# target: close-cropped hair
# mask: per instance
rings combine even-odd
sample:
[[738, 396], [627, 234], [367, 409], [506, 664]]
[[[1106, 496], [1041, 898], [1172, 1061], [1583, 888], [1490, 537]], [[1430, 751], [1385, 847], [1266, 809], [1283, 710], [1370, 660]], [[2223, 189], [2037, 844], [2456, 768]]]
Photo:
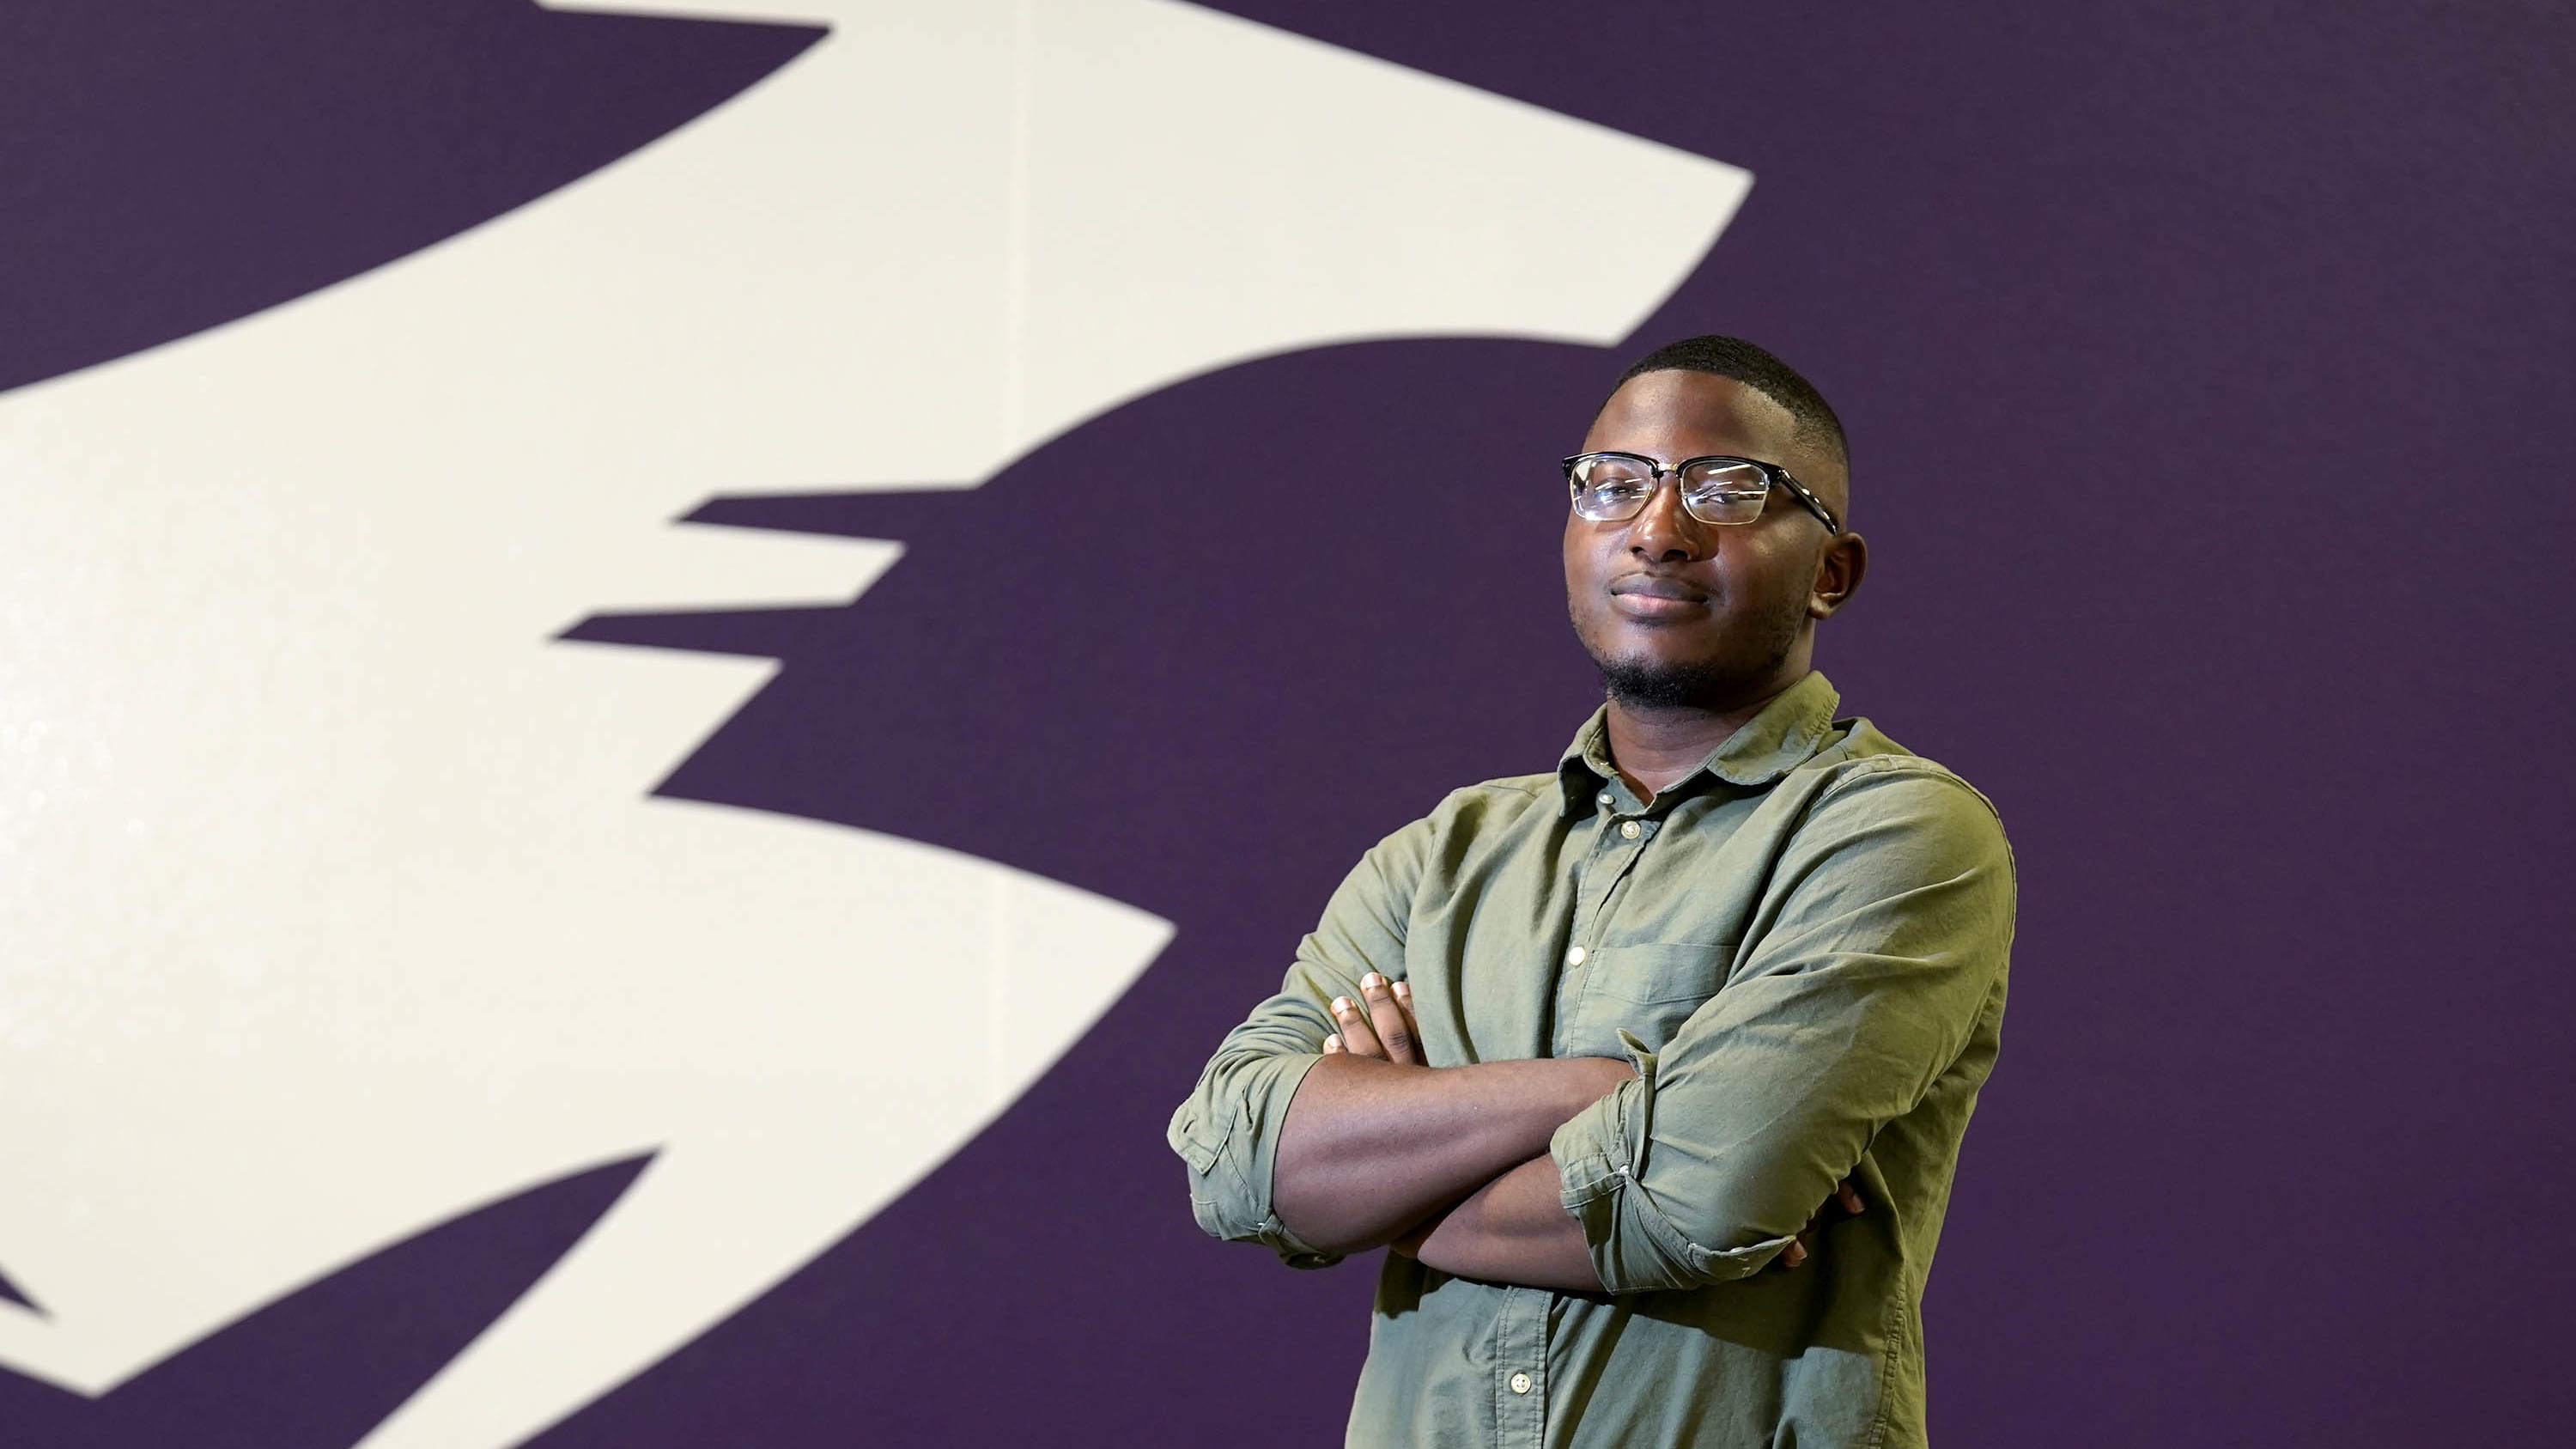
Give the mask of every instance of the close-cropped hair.
[[1774, 400], [1792, 415], [1802, 440], [1820, 444], [1849, 472], [1849, 450], [1843, 427], [1836, 412], [1810, 381], [1774, 354], [1756, 344], [1737, 337], [1713, 334], [1686, 338], [1663, 345], [1634, 362], [1620, 376], [1612, 391], [1638, 376], [1655, 371], [1686, 370], [1730, 378]]

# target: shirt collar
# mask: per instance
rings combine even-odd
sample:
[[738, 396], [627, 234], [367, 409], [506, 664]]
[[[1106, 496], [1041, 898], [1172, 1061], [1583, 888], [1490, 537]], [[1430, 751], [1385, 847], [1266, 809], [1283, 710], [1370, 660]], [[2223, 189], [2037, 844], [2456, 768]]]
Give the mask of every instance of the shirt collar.
[[[1820, 672], [1810, 671], [1774, 698], [1710, 754], [1695, 771], [1664, 791], [1664, 797], [1678, 797], [1702, 772], [1744, 787], [1768, 784], [1813, 756], [1827, 737], [1840, 702], [1838, 693]], [[1606, 703], [1583, 724], [1561, 757], [1558, 771], [1564, 815], [1592, 807], [1597, 790], [1618, 777], [1607, 748]]]

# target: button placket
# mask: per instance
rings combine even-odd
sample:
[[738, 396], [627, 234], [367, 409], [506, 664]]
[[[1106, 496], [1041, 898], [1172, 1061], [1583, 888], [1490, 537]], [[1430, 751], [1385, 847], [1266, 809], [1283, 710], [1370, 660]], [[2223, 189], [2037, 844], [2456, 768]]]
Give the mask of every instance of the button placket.
[[[1551, 1032], [1552, 1050], [1561, 1054], [1569, 1049], [1569, 1034], [1584, 1020], [1582, 1008], [1592, 995], [1585, 963], [1596, 961], [1603, 924], [1615, 913], [1615, 903], [1637, 861], [1655, 836], [1655, 826], [1615, 810], [1613, 792], [1605, 788], [1595, 797], [1603, 804], [1591, 842], [1573, 872], [1574, 911], [1569, 926], [1569, 944], [1561, 960], [1554, 1028]], [[1589, 887], [1606, 872], [1608, 885], [1596, 894]]]
[[[1602, 893], [1592, 913], [1595, 926], [1609, 913], [1611, 905], [1655, 833], [1655, 827], [1634, 817], [1616, 817], [1616, 829], [1604, 828], [1597, 837], [1596, 851], [1607, 854], [1614, 868], [1610, 874], [1610, 884]], [[1597, 939], [1587, 938], [1590, 945], [1598, 946]]]
[[1576, 1008], [1588, 990], [1582, 969], [1590, 950], [1584, 943], [1589, 935], [1592, 913], [1587, 904], [1587, 886], [1595, 863], [1604, 855], [1604, 831], [1596, 828], [1593, 840], [1575, 866], [1572, 875], [1573, 912], [1568, 925], [1569, 946], [1560, 958], [1561, 970], [1554, 993], [1555, 1008], [1551, 1013], [1551, 1052], [1562, 1055], [1568, 1048], [1567, 1032], [1577, 1018]]
[[1515, 1449], [1538, 1449], [1544, 1440], [1546, 1421], [1546, 1367], [1548, 1307], [1556, 1296], [1545, 1290], [1515, 1286], [1506, 1288], [1496, 1317], [1494, 1345], [1498, 1360], [1494, 1379], [1497, 1444]]

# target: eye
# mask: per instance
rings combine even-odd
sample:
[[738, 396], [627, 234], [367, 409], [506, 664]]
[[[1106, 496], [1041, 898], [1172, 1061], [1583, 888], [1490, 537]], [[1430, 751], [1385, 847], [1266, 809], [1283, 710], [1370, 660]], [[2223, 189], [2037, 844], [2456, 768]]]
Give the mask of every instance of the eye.
[[1693, 505], [1719, 507], [1726, 506], [1757, 505], [1765, 498], [1765, 490], [1731, 487], [1704, 487], [1691, 490], [1687, 496]]

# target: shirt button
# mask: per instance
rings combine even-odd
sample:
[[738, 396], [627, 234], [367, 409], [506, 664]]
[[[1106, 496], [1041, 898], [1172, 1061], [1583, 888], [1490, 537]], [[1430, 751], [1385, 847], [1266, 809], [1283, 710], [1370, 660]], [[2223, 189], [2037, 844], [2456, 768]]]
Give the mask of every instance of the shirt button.
[[1578, 967], [1582, 965], [1587, 955], [1586, 948], [1580, 945], [1576, 945], [1571, 948], [1567, 954], [1566, 960], [1568, 965]]
[[1532, 1386], [1532, 1380], [1526, 1372], [1515, 1372], [1508, 1381], [1509, 1387], [1514, 1394], [1525, 1394], [1529, 1392]]
[[1612, 803], [1612, 795], [1606, 789], [1598, 793], [1596, 798], [1598, 803], [1604, 805], [1608, 805]]
[[1637, 839], [1641, 833], [1641, 827], [1638, 822], [1631, 820], [1622, 823], [1620, 827], [1620, 833], [1623, 838], [1631, 840]]

